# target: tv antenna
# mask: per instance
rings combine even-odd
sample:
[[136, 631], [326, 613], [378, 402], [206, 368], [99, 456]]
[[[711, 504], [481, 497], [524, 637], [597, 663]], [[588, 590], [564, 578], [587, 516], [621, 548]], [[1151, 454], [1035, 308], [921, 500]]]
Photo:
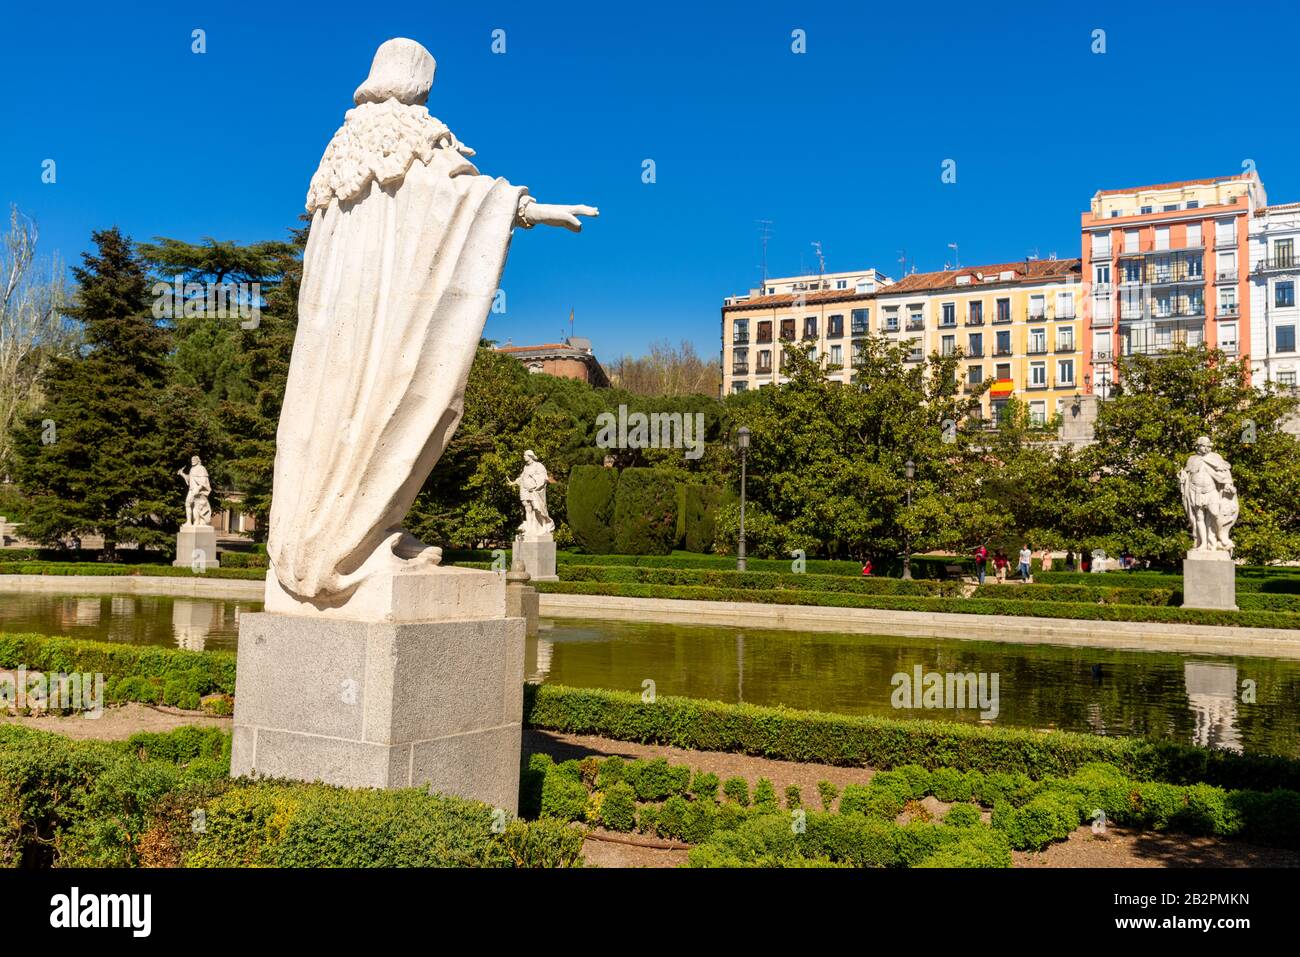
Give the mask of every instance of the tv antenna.
[[756, 221], [759, 227], [760, 239], [762, 250], [762, 258], [761, 267], [763, 292], [765, 292], [768, 277], [767, 264], [767, 253], [768, 245], [771, 235], [771, 229], [773, 222], [769, 220], [760, 220]]
[[825, 262], [821, 241], [813, 241], [811, 244], [817, 255], [819, 266], [819, 281], [818, 283], [819, 289], [822, 284], [821, 280], [825, 272]]
[[954, 242], [952, 243], [948, 243], [948, 248], [952, 248], [954, 250], [955, 268], [960, 270], [960, 259], [959, 255], [958, 244]]

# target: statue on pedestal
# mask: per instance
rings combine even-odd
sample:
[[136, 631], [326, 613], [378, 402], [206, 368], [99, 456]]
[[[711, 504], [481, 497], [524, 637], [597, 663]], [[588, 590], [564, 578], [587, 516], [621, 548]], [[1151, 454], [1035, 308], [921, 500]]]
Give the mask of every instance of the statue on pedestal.
[[186, 508], [186, 526], [211, 526], [211, 507], [208, 497], [211, 493], [211, 486], [208, 472], [202, 464], [199, 456], [195, 455], [191, 460], [191, 470], [187, 473], [183, 467], [176, 472], [187, 483]]
[[509, 484], [518, 487], [521, 502], [524, 508], [525, 518], [519, 529], [525, 539], [535, 540], [551, 534], [554, 529], [554, 522], [549, 516], [546, 499], [549, 477], [546, 469], [531, 449], [524, 452], [525, 465], [519, 476], [514, 480], [510, 480]]
[[1179, 476], [1179, 484], [1185, 510], [1191, 526], [1194, 542], [1192, 552], [1230, 553], [1235, 546], [1229, 535], [1239, 513], [1239, 504], [1230, 466], [1218, 453], [1213, 452], [1210, 438], [1203, 436], [1197, 439], [1196, 452], [1189, 457]]
[[[299, 297], [299, 317], [278, 431], [268, 545], [271, 569], [282, 590], [296, 600], [343, 604], [367, 579], [439, 564], [442, 553], [402, 528], [414, 499], [455, 433], [463, 412], [465, 386], [504, 267], [513, 230], [540, 224], [581, 231], [580, 217], [597, 216], [595, 207], [537, 203], [526, 188], [480, 172], [470, 160], [475, 153], [425, 107], [435, 73], [435, 60], [419, 42], [398, 37], [383, 43], [310, 183], [306, 204], [311, 220]], [[514, 106], [499, 103], [499, 120], [509, 124]]]

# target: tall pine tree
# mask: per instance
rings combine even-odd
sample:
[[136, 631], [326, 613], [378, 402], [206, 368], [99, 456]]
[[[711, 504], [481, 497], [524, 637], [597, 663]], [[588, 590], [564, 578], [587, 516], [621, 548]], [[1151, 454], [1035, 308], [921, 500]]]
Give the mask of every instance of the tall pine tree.
[[73, 536], [101, 535], [104, 539], [104, 559], [114, 560], [119, 543], [133, 543], [142, 548], [171, 548], [173, 535], [184, 516], [184, 484], [176, 473], [194, 455], [209, 456], [216, 448], [216, 430], [194, 390], [168, 384], [169, 334], [152, 317], [148, 278], [131, 242], [116, 227], [91, 234], [96, 251], [83, 254], [83, 265], [73, 270], [78, 287], [70, 317], [81, 323], [84, 344], [79, 354], [54, 360], [44, 380], [45, 402], [17, 429], [15, 478], [31, 502], [23, 533], [39, 541], [55, 545]]

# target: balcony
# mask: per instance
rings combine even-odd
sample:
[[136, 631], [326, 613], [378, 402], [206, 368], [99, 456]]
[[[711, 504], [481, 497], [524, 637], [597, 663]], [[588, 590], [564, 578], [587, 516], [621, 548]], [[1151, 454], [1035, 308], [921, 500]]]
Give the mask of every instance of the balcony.
[[1226, 304], [1220, 303], [1216, 310], [1217, 318], [1239, 318], [1239, 307], [1237, 303]]
[[1091, 282], [1091, 288], [1094, 293], [1101, 295], [1109, 295], [1111, 291], [1111, 282]]
[[1031, 344], [1026, 350], [1026, 354], [1031, 356], [1038, 355], [1045, 355], [1049, 352], [1046, 343], [1043, 343], [1038, 345]]
[[882, 324], [881, 328], [881, 332], [886, 333], [895, 333], [899, 332], [899, 325], [897, 321], [891, 322], [893, 323], [887, 322]]
[[773, 367], [770, 362], [766, 364], [760, 363], [755, 368], [756, 373], [760, 375], [771, 374], [773, 370]]
[[1092, 361], [1095, 363], [1108, 363], [1113, 361], [1113, 352], [1108, 349], [1105, 350], [1095, 349], [1092, 352]]
[[741, 346], [748, 345], [750, 340], [748, 334], [735, 334], [733, 337], [733, 346]]
[[984, 358], [984, 351], [982, 347], [977, 349], [973, 348], [966, 352], [966, 358]]
[[997, 357], [1005, 356], [1009, 356], [1013, 354], [1013, 350], [1009, 347], [996, 347], [994, 350], [993, 355]]
[[1063, 344], [1058, 342], [1054, 351], [1058, 354], [1069, 354], [1075, 352], [1075, 346], [1073, 343]]
[[1029, 382], [1025, 388], [1029, 391], [1036, 391], [1045, 390], [1049, 388], [1048, 384], [1045, 380], [1041, 382]]
[[1078, 317], [1073, 309], [1063, 311], [1058, 310], [1053, 318], [1057, 321], [1072, 321]]
[[963, 324], [968, 327], [979, 326], [984, 326], [984, 320], [982, 316], [978, 317], [968, 317]]
[[1260, 260], [1255, 267], [1255, 273], [1263, 273], [1279, 271], [1296, 271], [1300, 266], [1296, 265], [1300, 262], [1292, 255]]
[[1215, 282], [1233, 282], [1237, 281], [1238, 275], [1236, 268], [1229, 270], [1220, 270], [1216, 271]]
[[842, 326], [838, 328], [833, 327], [827, 331], [827, 339], [838, 339], [843, 338], [844, 335]]
[[739, 364], [733, 364], [731, 375], [735, 376], [743, 376], [748, 374], [748, 363], [741, 363]]
[[1075, 380], [1071, 379], [1062, 379], [1058, 378], [1055, 383], [1055, 388], [1060, 389], [1071, 389], [1075, 388], [1077, 384]]
[[998, 325], [1010, 324], [1013, 320], [1010, 314], [1004, 315], [996, 315], [993, 319], [991, 324]]
[[924, 319], [920, 318], [909, 318], [906, 323], [905, 327], [906, 331], [924, 331], [925, 327]]
[[923, 351], [920, 349], [912, 349], [905, 358], [905, 362], [920, 362], [923, 358]]
[[1215, 238], [1215, 248], [1234, 248], [1237, 244], [1237, 239], [1234, 231], [1233, 233], [1225, 236], [1221, 235], [1217, 232]]
[[851, 326], [850, 332], [852, 336], [859, 337], [868, 335], [869, 331], [868, 326], [864, 323], [855, 322]]
[[1222, 343], [1217, 347], [1226, 354], [1235, 356], [1238, 352], [1238, 342], [1229, 342], [1227, 343]]

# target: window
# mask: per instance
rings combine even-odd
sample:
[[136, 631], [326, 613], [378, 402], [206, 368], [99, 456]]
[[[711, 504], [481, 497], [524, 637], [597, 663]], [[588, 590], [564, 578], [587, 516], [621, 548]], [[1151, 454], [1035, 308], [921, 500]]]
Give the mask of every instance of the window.
[[942, 309], [941, 326], [952, 326], [956, 325], [956, 317], [955, 313], [956, 309], [955, 303], [949, 302], [942, 304]]
[[1125, 253], [1135, 253], [1139, 251], [1139, 244], [1140, 234], [1139, 230], [1126, 230], [1124, 233], [1124, 249]]
[[809, 345], [806, 349], [806, 355], [808, 359], [816, 361], [818, 357], [818, 353], [816, 345]]
[[1057, 361], [1057, 386], [1073, 386], [1074, 382], [1074, 361], [1071, 359], [1065, 359]]
[[995, 350], [997, 355], [1010, 355], [1012, 350], [1011, 343], [1011, 335], [1010, 331], [1000, 331], [996, 333]]
[[952, 355], [955, 351], [955, 336], [951, 335], [946, 335], [941, 338], [941, 354], [945, 356]]
[[1093, 352], [1094, 360], [1108, 361], [1110, 357], [1111, 343], [1111, 335], [1110, 331], [1099, 331], [1094, 334], [1094, 343]]
[[1290, 268], [1294, 267], [1294, 240], [1289, 238], [1282, 240], [1278, 240], [1274, 243], [1273, 250], [1274, 266], [1285, 268]]
[[1188, 200], [1185, 207], [1187, 209], [1194, 209], [1199, 208], [1199, 200]]
[[749, 325], [749, 321], [744, 319], [734, 320], [733, 327], [733, 343], [738, 344], [748, 343], [749, 335], [748, 331]]
[[978, 357], [983, 355], [982, 333], [969, 334], [969, 345], [968, 354], [974, 357]]
[[856, 365], [861, 359], [864, 351], [862, 342], [854, 342], [852, 345], [851, 355], [852, 353], [852, 360]]
[[828, 320], [828, 337], [837, 338], [843, 336], [843, 315], [831, 315]]
[[1030, 364], [1030, 382], [1029, 384], [1031, 388], [1041, 388], [1046, 387], [1047, 383], [1046, 366], [1046, 362], [1034, 362]]
[[1201, 256], [1197, 255], [1188, 257], [1185, 261], [1187, 278], [1198, 279], [1203, 276], [1203, 260]]
[[746, 391], [747, 387], [747, 384], [744, 380], [733, 382], [732, 389], [732, 393], [740, 393]]
[[1059, 352], [1072, 352], [1074, 349], [1074, 331], [1072, 327], [1057, 328], [1056, 350]]
[[816, 316], [804, 318], [803, 336], [805, 339], [810, 338], [816, 338], [818, 334], [818, 321]]
[[833, 365], [843, 365], [843, 359], [842, 346], [838, 344], [830, 345], [829, 361]]
[[1093, 259], [1102, 258], [1108, 258], [1111, 254], [1109, 231], [1102, 233], [1093, 233], [1091, 243], [1091, 255]]
[[982, 301], [971, 301], [968, 305], [968, 319], [967, 321], [969, 325], [979, 325], [983, 323], [982, 306]]
[[1029, 304], [1029, 319], [1032, 321], [1046, 319], [1045, 296], [1041, 294], [1030, 295]]
[[1153, 207], [1149, 205], [1145, 205], [1140, 207], [1139, 215], [1145, 215], [1149, 214], [1153, 211]]
[[733, 351], [733, 374], [747, 374], [748, 370], [748, 349], [744, 348], [735, 348]]
[[1143, 266], [1141, 261], [1126, 261], [1123, 265], [1123, 282], [1127, 284], [1140, 284], [1142, 281]]
[[759, 350], [757, 353], [757, 360], [756, 371], [759, 373], [770, 373], [772, 370], [772, 350]]
[[1155, 234], [1155, 249], [1160, 250], [1166, 250], [1170, 248], [1170, 227], [1166, 226], [1156, 227]]
[[1028, 352], [1031, 354], [1042, 354], [1047, 352], [1047, 340], [1045, 328], [1036, 328], [1030, 330], [1029, 337], [1029, 345]]
[[924, 320], [920, 307], [911, 307], [909, 311], [907, 322], [907, 329], [910, 331], [924, 330]]
[[851, 309], [851, 334], [856, 336], [868, 334], [869, 328], [869, 308]]
[[1220, 316], [1236, 315], [1238, 310], [1236, 297], [1238, 292], [1234, 286], [1226, 286], [1218, 288], [1218, 303], [1217, 314]]
[[1230, 244], [1235, 243], [1235, 223], [1233, 219], [1216, 220], [1215, 236], [1216, 234], [1216, 244]]
[[1112, 209], [1110, 213], [1111, 218], [1118, 218], [1120, 215], [1120, 211], [1117, 209]]
[[780, 337], [782, 341], [793, 341], [795, 338], [795, 320], [792, 318], [780, 320]]
[[1292, 325], [1290, 326], [1280, 326], [1276, 328], [1276, 332], [1275, 343], [1277, 352], [1292, 352], [1296, 351], [1296, 327]]
[[1040, 426], [1044, 425], [1046, 420], [1046, 402], [1040, 401], [1029, 402], [1029, 419], [1032, 424]]
[[772, 340], [772, 320], [762, 320], [757, 323], [757, 342], [762, 343], [770, 343]]
[[1056, 306], [1056, 318], [1059, 320], [1074, 318], [1074, 296], [1073, 292], [1058, 292]]
[[1279, 371], [1277, 374], [1277, 381], [1279, 385], [1291, 388], [1295, 388], [1297, 381], [1297, 373], [1294, 371]]
[[897, 332], [899, 328], [899, 318], [898, 307], [884, 307], [882, 322], [882, 331], [889, 332]]
[[1286, 281], [1276, 283], [1275, 288], [1275, 307], [1289, 307], [1295, 305], [1295, 286], [1294, 281]]
[[967, 381], [970, 386], [977, 386], [983, 382], [982, 366], [974, 365], [969, 367]]
[[1226, 352], [1235, 352], [1237, 348], [1237, 327], [1235, 323], [1221, 324], [1218, 329], [1218, 344], [1220, 349]]
[[1178, 211], [1178, 204], [1167, 204], [1163, 206], [1162, 211], [1167, 212]]
[[1190, 224], [1186, 227], [1186, 246], [1189, 248], [1196, 248], [1202, 246], [1202, 228], [1200, 223]]
[[1111, 281], [1111, 272], [1109, 263], [1095, 264], [1094, 271], [1094, 280], [1097, 285], [1109, 285]]
[[1009, 298], [1000, 298], [996, 300], [996, 316], [998, 322], [1011, 322], [1011, 302]]
[[840, 290], [847, 289], [847, 280], [841, 279], [836, 281], [836, 284], [835, 288]]
[[1009, 380], [1011, 377], [1011, 365], [1008, 363], [1003, 363], [995, 366], [995, 378], [999, 380]]
[[1236, 254], [1234, 250], [1227, 252], [1221, 252], [1217, 253], [1216, 274], [1216, 279], [1230, 281], [1236, 279]]

